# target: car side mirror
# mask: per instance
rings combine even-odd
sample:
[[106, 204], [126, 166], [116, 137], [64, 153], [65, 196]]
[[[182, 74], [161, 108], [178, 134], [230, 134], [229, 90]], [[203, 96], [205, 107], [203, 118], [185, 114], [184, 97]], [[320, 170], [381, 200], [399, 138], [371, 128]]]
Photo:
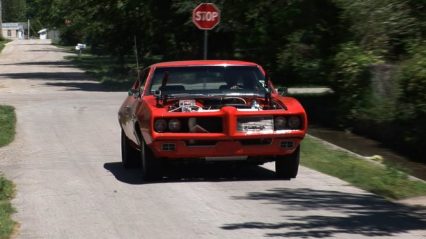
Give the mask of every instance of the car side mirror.
[[128, 91], [128, 96], [130, 96], [139, 97], [140, 95], [140, 91], [137, 89], [133, 89], [133, 88]]
[[286, 87], [279, 87], [277, 88], [278, 94], [279, 94], [283, 96], [286, 95], [288, 95], [288, 88]]

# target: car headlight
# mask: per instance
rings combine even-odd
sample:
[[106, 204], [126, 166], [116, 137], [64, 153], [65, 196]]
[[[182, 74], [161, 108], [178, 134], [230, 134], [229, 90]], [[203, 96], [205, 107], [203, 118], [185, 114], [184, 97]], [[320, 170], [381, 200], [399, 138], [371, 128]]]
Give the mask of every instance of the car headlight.
[[157, 120], [156, 120], [154, 124], [154, 128], [156, 132], [165, 132], [167, 128], [167, 121], [164, 119], [159, 119]]
[[286, 123], [287, 121], [285, 117], [279, 116], [274, 118], [274, 126], [275, 130], [281, 130], [285, 128], [286, 127]]
[[301, 121], [300, 117], [296, 116], [290, 116], [288, 120], [288, 125], [290, 129], [299, 129], [301, 126]]
[[181, 121], [178, 119], [171, 119], [168, 124], [168, 126], [169, 130], [173, 132], [177, 132], [181, 130]]

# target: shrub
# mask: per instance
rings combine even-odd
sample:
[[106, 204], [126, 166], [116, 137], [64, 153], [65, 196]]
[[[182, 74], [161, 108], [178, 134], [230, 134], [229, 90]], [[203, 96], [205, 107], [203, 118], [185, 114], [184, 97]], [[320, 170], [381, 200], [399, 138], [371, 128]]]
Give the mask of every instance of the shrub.
[[401, 88], [400, 100], [404, 105], [403, 109], [405, 114], [404, 113], [404, 118], [417, 118], [426, 115], [426, 48], [425, 44], [422, 46], [420, 45], [411, 47], [410, 51], [412, 54], [411, 58], [402, 63], [400, 72], [398, 76], [398, 80]]
[[365, 51], [352, 42], [348, 42], [341, 45], [339, 50], [334, 59], [335, 68], [332, 85], [338, 95], [338, 109], [342, 121], [353, 120], [365, 107], [368, 103], [368, 97], [370, 93], [371, 74], [368, 68], [373, 64], [383, 63], [382, 62], [381, 58], [375, 55], [370, 51]]
[[325, 78], [322, 73], [323, 67], [319, 50], [318, 37], [312, 31], [296, 31], [287, 38], [288, 43], [284, 48], [279, 50], [277, 56], [277, 64], [278, 70], [285, 72], [288, 78], [286, 83], [298, 83], [303, 82], [303, 84], [312, 84], [319, 83]]
[[410, 148], [412, 154], [418, 156], [426, 153], [426, 90], [426, 46], [424, 41], [423, 44], [413, 45], [410, 50], [412, 57], [401, 64], [400, 71], [397, 77], [400, 86], [399, 105], [398, 110], [399, 114], [397, 120], [399, 124], [406, 126], [406, 130], [403, 132], [402, 139]]

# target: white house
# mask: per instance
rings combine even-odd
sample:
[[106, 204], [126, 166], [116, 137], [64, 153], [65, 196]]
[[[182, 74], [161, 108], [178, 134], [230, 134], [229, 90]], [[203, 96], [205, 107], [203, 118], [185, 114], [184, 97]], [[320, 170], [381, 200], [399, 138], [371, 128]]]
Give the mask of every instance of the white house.
[[2, 35], [7, 39], [24, 39], [25, 37], [25, 30], [27, 30], [27, 23], [24, 23], [19, 22], [15, 23], [2, 23]]

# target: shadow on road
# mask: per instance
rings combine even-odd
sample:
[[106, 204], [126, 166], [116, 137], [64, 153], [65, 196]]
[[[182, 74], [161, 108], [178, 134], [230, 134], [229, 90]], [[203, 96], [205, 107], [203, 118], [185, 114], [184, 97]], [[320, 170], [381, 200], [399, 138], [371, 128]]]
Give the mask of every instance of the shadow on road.
[[99, 91], [106, 92], [111, 92], [115, 91], [115, 90], [107, 88], [100, 83], [96, 82], [49, 82], [44, 85], [60, 87], [66, 88], [63, 90], [68, 91], [84, 91], [101, 92]]
[[57, 49], [53, 48], [48, 48], [44, 49], [30, 50], [27, 51], [30, 52], [61, 52], [70, 53], [70, 51], [66, 49], [62, 49], [58, 48]]
[[43, 45], [50, 46], [53, 44], [47, 43], [43, 43], [36, 42], [32, 43], [25, 43], [13, 44], [16, 45], [20, 45], [18, 46], [27, 45], [36, 45], [38, 46]]
[[114, 175], [116, 179], [122, 182], [129, 184], [142, 184], [143, 182], [141, 175], [141, 173], [139, 169], [125, 169], [122, 165], [122, 163], [117, 162], [114, 162], [110, 163], [106, 163], [104, 164], [104, 168], [109, 171]]
[[119, 181], [130, 184], [175, 183], [183, 182], [222, 181], [252, 181], [273, 180], [277, 180], [274, 172], [259, 166], [216, 164], [174, 165], [169, 165], [164, 168], [164, 177], [161, 179], [156, 181], [144, 182], [141, 177], [141, 169], [124, 169], [120, 162], [112, 162], [110, 163], [105, 163], [104, 168], [111, 172]]
[[[72, 91], [111, 92], [122, 91], [128, 88], [131, 84], [128, 82], [120, 82], [114, 83], [104, 84], [94, 81], [87, 74], [83, 72], [25, 72], [23, 73], [6, 73], [0, 74], [0, 77], [10, 78], [13, 79], [40, 80], [49, 81], [44, 83], [44, 85], [56, 87], [62, 87], [64, 91]], [[50, 64], [54, 65], [55, 63], [44, 62], [43, 64], [47, 65]], [[65, 62], [57, 62], [58, 65]], [[37, 63], [33, 63], [36, 65]], [[54, 82], [59, 81], [61, 82]]]
[[[278, 223], [270, 223], [251, 221], [243, 223], [227, 224], [220, 227], [225, 230], [232, 230], [263, 229], [268, 230], [264, 235], [268, 237], [289, 237], [312, 238], [324, 238], [335, 237], [336, 234], [343, 233], [373, 237], [384, 236], [390, 236], [415, 230], [426, 230], [426, 212], [425, 208], [405, 206], [387, 201], [377, 196], [346, 193], [334, 191], [318, 190], [304, 188], [298, 189], [279, 188], [261, 192], [253, 192], [244, 197], [235, 197], [234, 200], [258, 200], [268, 204], [274, 204], [280, 206], [283, 213], [284, 222]], [[286, 216], [286, 211], [306, 211], [307, 216]], [[334, 215], [326, 215], [325, 211], [333, 212]], [[345, 214], [341, 216], [335, 216], [340, 213]], [[281, 229], [286, 232], [280, 232]]]
[[108, 92], [112, 92], [127, 91], [131, 85], [131, 83], [126, 81], [120, 82], [111, 82], [103, 83], [92, 81], [83, 82], [79, 81], [70, 81], [68, 82], [49, 82], [45, 84], [49, 86], [64, 87], [66, 91], [89, 91]]
[[[88, 66], [89, 72], [87, 75], [85, 72], [75, 72], [70, 68], [79, 68], [76, 64], [69, 60], [49, 61], [38, 61], [33, 61], [6, 63], [0, 63], [0, 65], [9, 66], [18, 66], [20, 71], [16, 72], [6, 73], [0, 74], [0, 77], [21, 80], [21, 79], [30, 80], [39, 80], [50, 81], [42, 84], [49, 86], [62, 87], [66, 91], [89, 91], [108, 92], [127, 91], [133, 83], [135, 79], [127, 79], [126, 77], [109, 75], [108, 80], [97, 81], [96, 79], [104, 79], [102, 73], [101, 75], [97, 75], [90, 71], [93, 67]], [[30, 49], [25, 51], [32, 52], [48, 53], [51, 52], [61, 52], [72, 53], [72, 50], [68, 49], [54, 48], [42, 48], [40, 49]], [[35, 43], [33, 44], [17, 44], [20, 45], [51, 45]], [[28, 68], [25, 66], [40, 66], [40, 68]], [[42, 69], [38, 72], [31, 72], [31, 69]], [[95, 62], [96, 65], [102, 65], [102, 62]], [[67, 81], [65, 82], [53, 82], [55, 81]], [[55, 67], [61, 68], [58, 71]], [[46, 72], [42, 70], [46, 68]], [[87, 81], [83, 83], [82, 81]]]
[[26, 66], [52, 66], [71, 67], [75, 67], [71, 62], [67, 61], [36, 61], [32, 62], [24, 62], [14, 63], [0, 64], [1, 65], [9, 65]]
[[21, 73], [6, 73], [0, 74], [0, 76], [2, 76], [6, 78], [17, 79], [38, 80], [75, 80], [73, 81], [80, 80], [86, 80], [89, 78], [82, 72], [25, 72]]

